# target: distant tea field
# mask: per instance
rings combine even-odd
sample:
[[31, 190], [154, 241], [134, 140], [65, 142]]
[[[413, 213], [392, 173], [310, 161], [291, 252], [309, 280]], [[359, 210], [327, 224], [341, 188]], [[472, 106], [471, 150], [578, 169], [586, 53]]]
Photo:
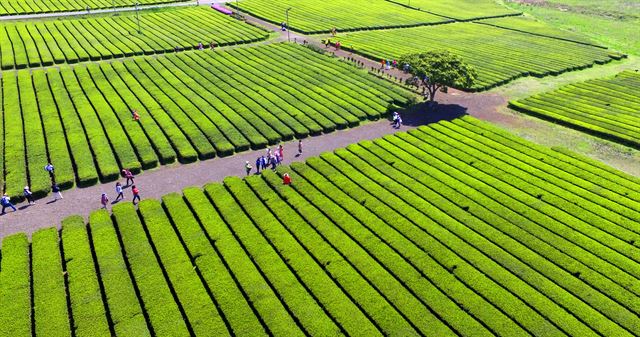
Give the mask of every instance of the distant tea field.
[[212, 41], [218, 46], [253, 42], [265, 39], [269, 36], [268, 32], [260, 28], [245, 24], [213, 10], [201, 7], [144, 12], [140, 16], [140, 33], [135, 14], [127, 13], [114, 16], [105, 16], [68, 19], [46, 20], [35, 22], [0, 23], [0, 60], [2, 69], [22, 68], [88, 61], [93, 61], [137, 55], [173, 52], [176, 48], [180, 50], [197, 48], [201, 42], [207, 49]]
[[[418, 26], [451, 22], [451, 19], [401, 6], [388, 1], [380, 0], [294, 0], [273, 1], [269, 0], [243, 0], [236, 5], [242, 11], [279, 25], [287, 20], [285, 11], [289, 8], [289, 24], [292, 29], [307, 34], [329, 33], [334, 28], [341, 31], [364, 30]], [[236, 3], [229, 3], [228, 5], [235, 8]]]
[[435, 50], [449, 50], [458, 55], [464, 60], [476, 68], [478, 75], [477, 82], [468, 90], [484, 90], [501, 85], [523, 76], [538, 76], [556, 75], [568, 71], [582, 69], [593, 65], [606, 63], [625, 56], [600, 47], [541, 35], [470, 22], [445, 24], [441, 25], [379, 31], [356, 32], [341, 34], [333, 40], [340, 42], [344, 48], [372, 58], [390, 60], [397, 59], [406, 54]]
[[510, 107], [526, 113], [566, 125], [605, 138], [635, 147], [640, 149], [640, 73], [632, 71], [625, 71], [612, 78], [598, 79], [567, 85], [551, 92], [536, 95], [520, 100], [510, 101]]

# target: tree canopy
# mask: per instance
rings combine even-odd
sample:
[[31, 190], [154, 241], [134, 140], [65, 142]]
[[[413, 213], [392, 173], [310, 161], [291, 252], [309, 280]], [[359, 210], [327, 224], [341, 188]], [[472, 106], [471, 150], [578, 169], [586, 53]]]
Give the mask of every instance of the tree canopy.
[[444, 87], [448, 87], [467, 88], [472, 86], [477, 76], [474, 68], [463, 61], [461, 57], [449, 51], [445, 50], [443, 51], [432, 51], [406, 55], [400, 58], [400, 65], [408, 64], [410, 73], [427, 88], [430, 102], [435, 101], [435, 95], [438, 90]]

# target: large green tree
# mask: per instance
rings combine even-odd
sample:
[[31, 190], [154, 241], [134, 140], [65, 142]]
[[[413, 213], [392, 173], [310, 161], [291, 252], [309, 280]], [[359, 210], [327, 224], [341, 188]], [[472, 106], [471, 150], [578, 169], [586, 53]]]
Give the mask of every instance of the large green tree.
[[463, 88], [468, 88], [472, 86], [476, 78], [476, 71], [472, 66], [464, 62], [461, 57], [449, 51], [446, 50], [442, 51], [432, 51], [406, 55], [400, 58], [400, 65], [409, 64], [409, 72], [413, 75], [415, 80], [424, 85], [428, 93], [428, 97], [431, 103], [435, 100], [435, 95], [439, 89], [448, 87]]

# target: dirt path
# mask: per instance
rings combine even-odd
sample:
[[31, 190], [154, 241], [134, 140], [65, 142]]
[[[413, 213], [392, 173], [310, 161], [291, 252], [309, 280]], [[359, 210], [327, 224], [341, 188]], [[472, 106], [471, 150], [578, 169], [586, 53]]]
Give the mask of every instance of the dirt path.
[[[256, 157], [266, 154], [266, 149], [240, 153], [230, 157], [212, 159], [191, 164], [177, 164], [161, 167], [144, 173], [136, 177], [136, 186], [140, 189], [142, 198], [158, 198], [168, 193], [180, 191], [188, 186], [202, 186], [208, 182], [219, 181], [228, 176], [245, 176], [244, 167], [245, 161], [249, 161], [254, 168]], [[8, 211], [6, 215], [0, 216], [0, 237], [20, 232], [32, 233], [38, 229], [58, 225], [65, 217], [78, 214], [86, 216], [93, 210], [100, 208], [100, 193], [107, 193], [112, 201], [115, 196], [115, 182], [83, 188], [76, 188], [63, 192], [64, 199], [53, 202], [53, 196], [38, 200], [36, 205], [30, 206], [25, 203], [18, 204], [18, 212]], [[309, 157], [349, 145], [362, 140], [378, 138], [396, 132], [387, 119], [373, 122], [368, 122], [358, 127], [334, 132], [303, 140], [303, 154], [296, 157], [298, 141], [283, 143], [285, 159], [284, 164], [304, 160]], [[407, 130], [430, 122], [454, 118], [459, 115], [452, 115], [451, 110], [445, 107], [441, 112], [428, 114], [419, 111], [403, 116], [405, 124], [400, 130]], [[129, 187], [125, 190], [126, 202], [130, 202], [132, 196]]]

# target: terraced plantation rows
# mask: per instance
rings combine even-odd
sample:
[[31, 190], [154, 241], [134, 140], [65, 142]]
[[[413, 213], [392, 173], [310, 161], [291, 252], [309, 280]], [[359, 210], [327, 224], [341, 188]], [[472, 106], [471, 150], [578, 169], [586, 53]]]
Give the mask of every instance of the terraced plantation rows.
[[405, 6], [409, 6], [416, 9], [437, 15], [461, 21], [471, 20], [484, 18], [499, 17], [514, 15], [519, 15], [520, 13], [510, 8], [499, 4], [494, 0], [413, 0], [409, 1], [397, 0], [387, 0]]
[[[110, 336], [337, 335], [522, 336], [631, 336], [640, 334], [640, 254], [640, 181], [596, 163], [532, 144], [468, 116], [372, 141], [367, 141], [287, 167], [243, 179], [235, 178], [165, 196], [162, 201], [144, 200], [137, 211], [130, 203], [115, 205], [111, 216], [105, 209], [91, 214], [87, 228], [79, 216], [63, 221], [60, 241], [54, 228], [34, 233], [31, 245], [23, 234], [3, 239], [0, 280], [0, 336], [54, 336]], [[279, 173], [290, 172], [294, 184], [283, 185]]]
[[88, 8], [93, 9], [103, 9], [117, 7], [133, 7], [136, 2], [142, 5], [156, 4], [185, 1], [187, 0], [140, 0], [136, 1], [118, 0], [85, 0], [81, 1], [75, 0], [51, 0], [47, 1], [25, 0], [2, 0], [0, 3], [0, 16], [5, 15], [28, 14], [59, 12], [70, 11], [83, 11]]
[[220, 46], [232, 44], [247, 43], [265, 39], [270, 35], [263, 29], [245, 24], [213, 10], [202, 7], [185, 8], [143, 12], [140, 16], [141, 33], [139, 33], [135, 14], [128, 13], [115, 16], [101, 16], [94, 18], [51, 20], [0, 24], [0, 57], [2, 69], [47, 66], [54, 64], [101, 60], [136, 55], [173, 52], [177, 46], [182, 50], [196, 48], [200, 42], [207, 47], [213, 42]]
[[[19, 197], [24, 186], [28, 184], [37, 195], [44, 195], [49, 189], [49, 178], [43, 167], [50, 160], [56, 168], [56, 179], [61, 186], [69, 187], [75, 183], [84, 186], [116, 179], [122, 168], [129, 168], [134, 172], [175, 161], [186, 162], [228, 155], [238, 151], [260, 148], [283, 141], [355, 126], [368, 119], [378, 119], [396, 104], [405, 104], [412, 98], [411, 94], [348, 64], [298, 45], [273, 44], [268, 46], [237, 49], [224, 52], [187, 52], [159, 58], [142, 57], [124, 61], [37, 70], [8, 71], [2, 74], [2, 89], [4, 116], [4, 158], [0, 161], [4, 166], [5, 191], [12, 196]], [[135, 109], [141, 117], [135, 122], [130, 113]]]
[[579, 83], [570, 84], [553, 91], [510, 102], [509, 107], [539, 117], [556, 122], [608, 139], [638, 148], [640, 148], [640, 73], [631, 71], [625, 71], [612, 78], [590, 80]]
[[489, 25], [502, 28], [543, 36], [590, 45], [605, 48], [605, 47], [596, 44], [583, 35], [578, 33], [567, 30], [559, 29], [545, 22], [541, 21], [529, 16], [518, 16], [516, 17], [507, 17], [487, 19], [476, 21], [476, 23]]
[[243, 12], [247, 12], [253, 16], [278, 24], [286, 21], [285, 12], [289, 7], [289, 26], [294, 30], [309, 34], [328, 33], [334, 28], [340, 31], [365, 30], [373, 29], [406, 27], [436, 24], [453, 21], [450, 19], [404, 7], [384, 0], [328, 0], [324, 1], [316, 0], [285, 0], [281, 1], [261, 0], [243, 0], [237, 4], [232, 2], [226, 4], [231, 7], [238, 8]]
[[357, 32], [342, 34], [333, 42], [341, 41], [342, 47], [375, 59], [397, 59], [406, 54], [420, 52], [427, 50], [450, 50], [475, 67], [478, 73], [478, 78], [471, 90], [485, 90], [508, 82], [519, 77], [530, 75], [540, 77], [588, 67], [624, 57], [625, 56], [602, 48], [532, 34], [475, 23], [452, 23], [442, 25], [371, 32]]

